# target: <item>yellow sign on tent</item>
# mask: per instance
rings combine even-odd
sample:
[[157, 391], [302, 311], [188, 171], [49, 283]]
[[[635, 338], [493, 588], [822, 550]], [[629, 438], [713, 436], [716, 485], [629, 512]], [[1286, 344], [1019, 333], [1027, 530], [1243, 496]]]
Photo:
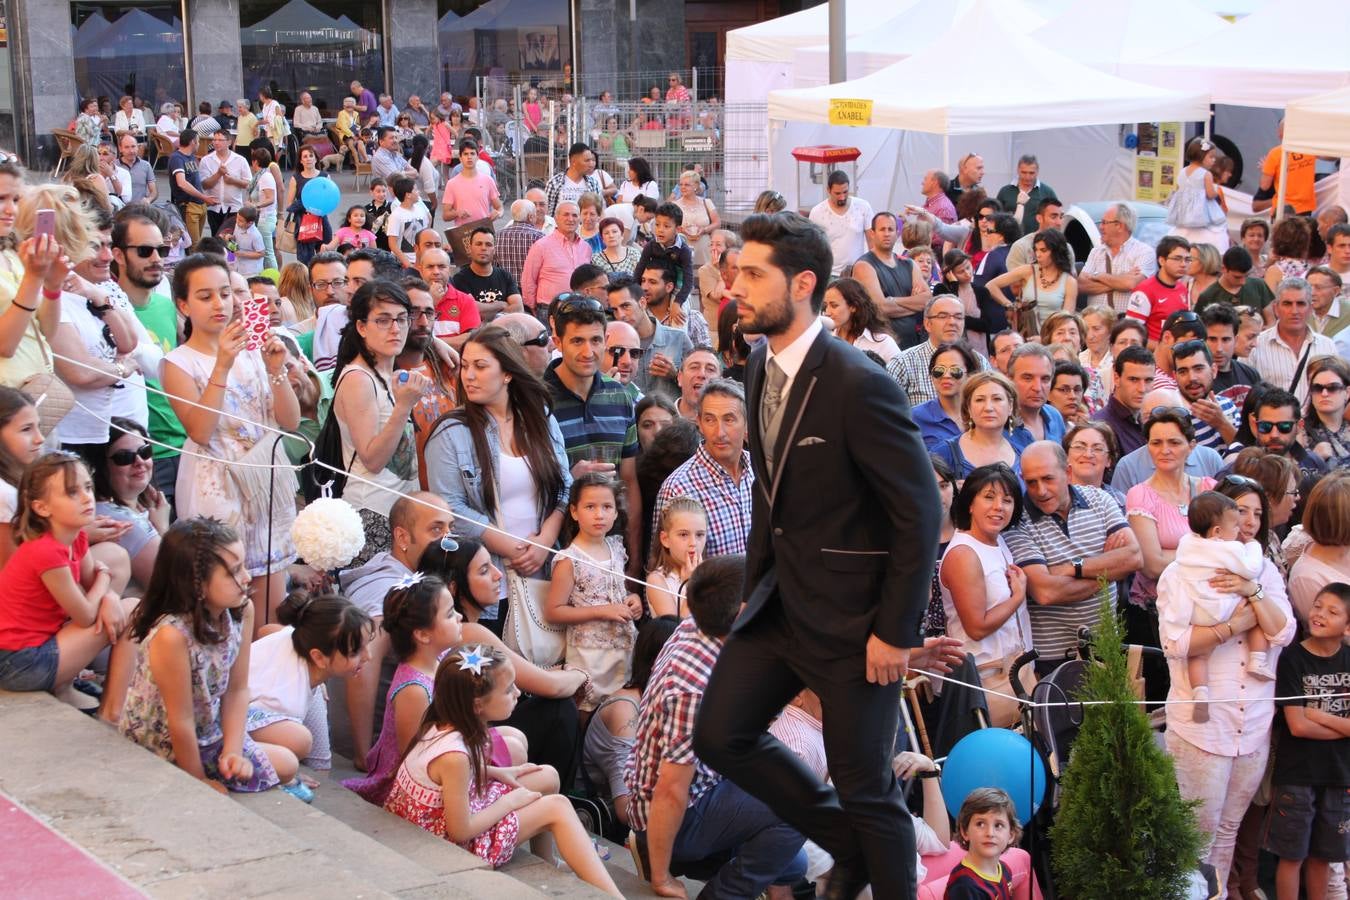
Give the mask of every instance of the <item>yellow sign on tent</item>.
[[828, 121], [829, 125], [837, 125], [862, 127], [871, 125], [873, 101], [869, 99], [833, 99], [829, 100]]

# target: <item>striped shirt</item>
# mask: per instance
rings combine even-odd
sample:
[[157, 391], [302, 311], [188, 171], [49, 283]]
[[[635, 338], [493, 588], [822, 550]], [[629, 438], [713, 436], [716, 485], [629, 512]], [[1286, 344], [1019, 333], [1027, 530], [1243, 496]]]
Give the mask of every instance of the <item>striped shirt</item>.
[[659, 535], [661, 513], [672, 498], [680, 496], [694, 497], [706, 510], [708, 525], [704, 557], [726, 554], [744, 554], [751, 522], [753, 475], [748, 451], [741, 450], [741, 475], [739, 483], [710, 455], [705, 444], [700, 444], [694, 455], [671, 473], [659, 489], [654, 506], [652, 534]]
[[522, 222], [515, 222], [502, 229], [496, 236], [495, 264], [508, 272], [516, 283], [520, 283], [521, 278], [528, 253], [533, 244], [544, 236], [542, 231], [530, 224]]
[[1306, 402], [1308, 393], [1307, 367], [1306, 362], [1299, 373], [1298, 383], [1291, 388], [1291, 383], [1305, 351], [1308, 362], [1320, 356], [1339, 354], [1335, 342], [1331, 339], [1308, 328], [1304, 344], [1297, 354], [1279, 334], [1277, 326], [1272, 326], [1259, 334], [1248, 361], [1259, 373], [1263, 380], [1279, 388], [1292, 391], [1302, 404]]
[[[908, 395], [911, 407], [937, 398], [936, 390], [929, 369], [936, 346], [928, 339], [919, 344], [902, 351], [887, 364], [886, 371], [898, 382]], [[977, 371], [987, 370], [989, 364], [981, 354], [974, 354], [979, 366]]]
[[[1197, 416], [1192, 416], [1196, 442], [1197, 446], [1206, 446], [1218, 450], [1224, 449], [1228, 444], [1217, 430]], [[1220, 394], [1214, 394], [1210, 399], [1216, 402], [1225, 418], [1235, 427], [1239, 427], [1240, 412], [1237, 406], [1228, 398]]]
[[720, 777], [696, 757], [693, 750], [694, 725], [701, 700], [723, 642], [703, 634], [691, 617], [679, 625], [658, 655], [650, 679], [641, 699], [637, 730], [632, 751], [625, 768], [625, 783], [629, 789], [630, 826], [637, 831], [646, 831], [648, 813], [662, 762], [695, 766], [686, 808], [692, 806], [720, 781]]
[[558, 360], [551, 364], [544, 377], [553, 399], [552, 412], [561, 429], [570, 465], [585, 460], [601, 458], [595, 451], [600, 450], [605, 458], [617, 464], [619, 460], [636, 457], [638, 450], [635, 404], [624, 385], [597, 372], [588, 395], [584, 398], [575, 394], [562, 381], [556, 372], [562, 361]]
[[[1067, 518], [1062, 518], [1056, 513], [1045, 514], [1029, 497], [1024, 499], [1024, 515], [1019, 525], [1004, 532], [1004, 538], [1017, 566], [1044, 565], [1048, 567], [1102, 554], [1107, 537], [1120, 529], [1129, 527], [1121, 508], [1109, 494], [1096, 487], [1069, 485], [1070, 503]], [[1033, 644], [1043, 659], [1057, 658], [1077, 646], [1078, 628], [1096, 626], [1099, 616], [1099, 600], [1095, 594], [1078, 602], [1052, 605], [1029, 604]], [[1110, 581], [1108, 587], [1112, 608], [1116, 604], [1117, 585]]]

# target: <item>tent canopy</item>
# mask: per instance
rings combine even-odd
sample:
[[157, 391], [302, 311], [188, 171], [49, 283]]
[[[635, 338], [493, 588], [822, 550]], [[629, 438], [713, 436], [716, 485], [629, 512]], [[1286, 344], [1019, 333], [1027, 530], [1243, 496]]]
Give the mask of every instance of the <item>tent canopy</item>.
[[[727, 32], [725, 57], [728, 63], [734, 60], [790, 62], [793, 48], [821, 43], [822, 37], [828, 37], [828, 4], [821, 4], [802, 11]], [[875, 28], [877, 23], [889, 19], [912, 4], [915, 0], [846, 0], [846, 33], [851, 36], [865, 33]]]
[[[957, 136], [1030, 131], [1087, 125], [1162, 120], [1198, 121], [1208, 117], [1208, 97], [1198, 92], [1183, 93], [1127, 81], [1066, 58], [1024, 35], [1009, 30], [989, 9], [993, 0], [976, 0], [967, 14], [923, 51], [869, 76], [834, 85], [773, 91], [769, 94], [768, 113], [770, 119], [828, 124], [833, 99], [871, 100], [870, 126]], [[984, 67], [952, 65], [950, 48], [958, 38], [964, 47], [999, 47], [998, 79], [991, 82]]]
[[1350, 84], [1350, 4], [1342, 0], [1271, 0], [1224, 32], [1222, 40], [1202, 39], [1143, 60], [1123, 62], [1119, 74], [1155, 85], [1181, 85], [1210, 94], [1216, 103], [1265, 108], [1282, 108], [1292, 101]]
[[1144, 60], [1167, 54], [1197, 41], [1211, 41], [1232, 27], [1229, 22], [1187, 0], [1115, 0], [1109, 3], [1081, 2], [1041, 27], [1029, 32], [1031, 37], [1051, 49], [1098, 69], [1119, 74], [1119, 62]]
[[1283, 145], [1288, 151], [1320, 156], [1350, 157], [1350, 86], [1335, 91], [1295, 101], [1289, 104], [1286, 110]]

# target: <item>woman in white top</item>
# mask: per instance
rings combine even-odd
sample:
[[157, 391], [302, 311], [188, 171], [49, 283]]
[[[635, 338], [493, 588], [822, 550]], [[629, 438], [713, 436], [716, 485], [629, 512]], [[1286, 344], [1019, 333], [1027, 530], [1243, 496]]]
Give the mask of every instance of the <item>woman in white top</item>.
[[405, 289], [387, 280], [365, 283], [350, 301], [348, 323], [343, 329], [333, 372], [334, 396], [330, 413], [338, 418], [344, 466], [351, 473], [341, 497], [360, 513], [367, 542], [351, 566], [356, 567], [392, 545], [392, 530], [387, 516], [400, 493], [411, 493], [419, 489], [415, 441], [410, 417], [413, 408], [431, 386], [430, 379], [418, 371], [394, 373], [394, 361], [403, 350], [410, 331], [411, 303]]
[[[973, 656], [985, 688], [1009, 695], [1008, 667], [1014, 658], [1031, 648], [1031, 629], [1026, 607], [1027, 583], [1025, 574], [1014, 562], [1001, 533], [1020, 519], [1022, 500], [1019, 479], [1007, 465], [997, 464], [975, 468], [966, 479], [952, 505], [951, 516], [957, 529], [940, 564], [940, 578], [948, 635], [963, 641], [965, 651]], [[987, 693], [991, 725], [1009, 728], [1018, 718], [1017, 702]]]
[[710, 200], [697, 196], [702, 184], [698, 172], [689, 169], [680, 175], [678, 195], [674, 201], [682, 210], [682, 223], [679, 230], [691, 247], [694, 267], [703, 265], [709, 259], [709, 235], [720, 227], [720, 217], [714, 204]]
[[253, 182], [249, 194], [250, 200], [258, 210], [257, 227], [263, 239], [264, 247], [264, 268], [278, 268], [278, 260], [274, 243], [278, 217], [278, 186], [280, 182], [279, 169], [273, 161], [272, 154], [264, 147], [253, 148], [249, 156]]
[[631, 203], [639, 194], [650, 198], [659, 202], [662, 196], [659, 187], [654, 178], [650, 164], [643, 157], [633, 157], [628, 160], [626, 178], [619, 187], [616, 202]]
[[131, 96], [123, 95], [119, 101], [119, 109], [114, 118], [114, 132], [118, 134], [125, 132], [129, 132], [136, 136], [138, 140], [144, 141], [146, 133], [146, 123], [144, 111], [135, 107]]
[[863, 351], [872, 350], [888, 363], [901, 351], [890, 333], [889, 326], [879, 313], [874, 303], [861, 283], [851, 278], [842, 278], [831, 282], [824, 295], [823, 313], [834, 323], [834, 332], [836, 336]]
[[172, 102], [166, 102], [161, 105], [161, 114], [156, 122], [155, 127], [158, 132], [177, 143], [180, 132], [180, 128], [177, 116], [177, 105]]

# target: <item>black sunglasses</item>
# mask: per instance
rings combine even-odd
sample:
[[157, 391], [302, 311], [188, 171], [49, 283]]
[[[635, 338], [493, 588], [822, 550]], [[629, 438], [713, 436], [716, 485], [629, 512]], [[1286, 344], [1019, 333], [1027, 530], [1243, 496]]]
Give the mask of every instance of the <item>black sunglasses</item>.
[[567, 292], [557, 296], [550, 306], [550, 314], [554, 322], [554, 330], [560, 333], [563, 320], [582, 311], [601, 312], [607, 320], [613, 319], [613, 311], [596, 299], [587, 295], [575, 292]]
[[542, 348], [546, 348], [550, 341], [550, 337], [549, 332], [545, 331], [538, 334], [536, 337], [521, 341], [520, 344], [525, 347], [532, 346]]
[[1164, 414], [1168, 414], [1176, 416], [1189, 423], [1193, 420], [1190, 411], [1183, 407], [1175, 406], [1158, 406], [1153, 408], [1149, 412], [1149, 418], [1150, 420]]
[[611, 347], [608, 351], [616, 364], [626, 352], [630, 358], [635, 361], [640, 360], [644, 354], [644, 350], [640, 348]]
[[1256, 490], [1260, 490], [1260, 484], [1253, 479], [1249, 477], [1237, 474], [1229, 474], [1219, 481], [1219, 487], [1230, 486], [1244, 488], [1250, 488]]
[[162, 245], [127, 245], [122, 248], [125, 251], [134, 251], [139, 258], [143, 259], [147, 259], [153, 254], [157, 252], [161, 259], [167, 258], [172, 248], [167, 244]]
[[1334, 382], [1313, 383], [1309, 386], [1312, 393], [1327, 394], [1332, 394], [1337, 393], [1345, 389], [1345, 384], [1338, 381]]
[[146, 443], [134, 450], [128, 449], [117, 450], [109, 454], [108, 458], [111, 463], [120, 467], [130, 466], [138, 459], [146, 461], [151, 460], [153, 453], [153, 445]]
[[1264, 435], [1268, 434], [1277, 429], [1282, 434], [1286, 435], [1292, 433], [1298, 422], [1292, 421], [1273, 422], [1263, 421], [1257, 422], [1257, 430], [1260, 434]]

